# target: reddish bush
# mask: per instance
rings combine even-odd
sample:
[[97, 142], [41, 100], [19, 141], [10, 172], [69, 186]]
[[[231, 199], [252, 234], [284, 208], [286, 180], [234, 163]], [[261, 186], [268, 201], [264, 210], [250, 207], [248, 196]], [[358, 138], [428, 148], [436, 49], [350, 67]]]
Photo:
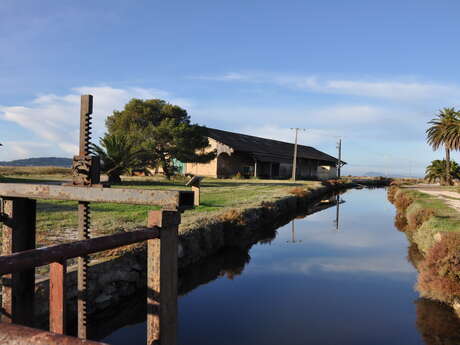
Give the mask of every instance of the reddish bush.
[[408, 195], [406, 193], [400, 192], [398, 193], [396, 193], [394, 197], [394, 203], [398, 210], [403, 211], [407, 209], [409, 205], [413, 202], [413, 198], [412, 198]]
[[397, 212], [396, 217], [395, 215], [395, 220], [394, 224], [397, 229], [402, 232], [406, 231], [407, 223], [407, 219], [404, 214], [405, 213]]
[[423, 254], [415, 243], [411, 243], [409, 247], [408, 248], [408, 252], [407, 259], [417, 270], [420, 264], [425, 258]]
[[[395, 195], [399, 188], [398, 185], [392, 185], [388, 188], [387, 194], [387, 198], [390, 203], [394, 203], [395, 200], [394, 199]], [[391, 183], [393, 184], [393, 182]]]
[[444, 233], [440, 241], [430, 248], [424, 261], [420, 263], [420, 273], [418, 278], [417, 287], [424, 296], [446, 302], [451, 302], [456, 298], [460, 297], [460, 235], [453, 233]]
[[430, 209], [417, 209], [412, 212], [408, 212], [407, 217], [407, 225], [408, 223], [407, 229], [411, 230], [415, 230], [417, 229], [426, 221], [432, 216], [434, 215], [434, 210]]

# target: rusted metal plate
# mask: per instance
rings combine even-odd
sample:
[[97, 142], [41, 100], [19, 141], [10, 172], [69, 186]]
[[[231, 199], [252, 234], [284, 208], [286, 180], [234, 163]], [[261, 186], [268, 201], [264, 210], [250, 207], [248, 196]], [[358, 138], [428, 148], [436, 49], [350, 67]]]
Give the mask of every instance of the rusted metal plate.
[[143, 229], [85, 240], [63, 244], [44, 247], [32, 250], [28, 250], [13, 254], [4, 256], [0, 256], [0, 274], [19, 272], [32, 267], [37, 267], [64, 260], [115, 248], [126, 245], [144, 241], [150, 239], [159, 238], [159, 228], [143, 228]]
[[13, 197], [37, 199], [46, 199], [75, 201], [92, 202], [117, 203], [162, 206], [168, 208], [177, 208], [181, 209], [193, 207], [193, 192], [189, 191], [171, 191], [144, 189], [109, 188], [95, 187], [90, 188], [73, 186], [43, 185], [39, 185], [12, 183], [0, 183], [0, 197]]
[[28, 345], [32, 344], [37, 345], [79, 345], [83, 344], [88, 345], [108, 345], [105, 343], [82, 339], [58, 334], [14, 324], [0, 323], [0, 344], [5, 345]]

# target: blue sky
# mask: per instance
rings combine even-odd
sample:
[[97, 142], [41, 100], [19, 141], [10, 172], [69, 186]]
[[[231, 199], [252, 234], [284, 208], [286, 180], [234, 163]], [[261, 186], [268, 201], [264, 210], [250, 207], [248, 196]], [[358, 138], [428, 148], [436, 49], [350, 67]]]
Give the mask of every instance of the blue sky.
[[336, 137], [343, 136], [343, 155], [348, 164], [345, 173], [357, 174], [372, 171], [394, 174], [421, 174], [429, 160], [442, 157], [442, 152], [434, 152], [424, 143], [426, 124], [442, 106], [460, 106], [459, 26], [460, 1], [395, 0], [251, 1], [83, 1], [19, 1], [1, 0], [0, 6], [0, 141], [5, 145], [0, 151], [0, 161], [35, 156], [72, 156], [76, 150], [78, 123], [78, 100], [81, 93], [94, 93], [95, 125], [96, 138], [104, 133], [104, 119], [115, 109], [119, 109], [131, 98], [162, 98], [186, 108], [194, 122], [213, 127], [283, 140], [293, 140], [292, 126], [306, 128], [299, 141], [335, 155]]

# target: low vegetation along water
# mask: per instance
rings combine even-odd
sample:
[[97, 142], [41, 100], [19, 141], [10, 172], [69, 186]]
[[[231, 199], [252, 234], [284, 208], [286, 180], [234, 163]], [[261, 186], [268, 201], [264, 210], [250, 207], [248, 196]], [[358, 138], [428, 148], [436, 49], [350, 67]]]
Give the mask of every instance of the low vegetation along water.
[[[230, 344], [284, 344], [288, 345], [305, 344], [366, 344], [381, 345], [400, 344], [458, 344], [460, 340], [460, 323], [448, 308], [440, 304], [419, 298], [413, 287], [418, 273], [407, 260], [408, 243], [404, 235], [394, 228], [395, 208], [387, 201], [385, 189], [369, 190], [353, 190], [341, 195], [339, 206], [325, 203], [329, 207], [308, 216], [295, 219], [250, 248], [229, 249], [199, 266], [182, 273], [181, 294], [179, 301], [179, 343], [183, 345]], [[145, 344], [145, 321], [133, 317], [131, 325], [122, 327], [102, 339], [113, 344]], [[134, 304], [130, 304], [126, 310], [135, 310]], [[138, 316], [143, 312], [134, 312]]]

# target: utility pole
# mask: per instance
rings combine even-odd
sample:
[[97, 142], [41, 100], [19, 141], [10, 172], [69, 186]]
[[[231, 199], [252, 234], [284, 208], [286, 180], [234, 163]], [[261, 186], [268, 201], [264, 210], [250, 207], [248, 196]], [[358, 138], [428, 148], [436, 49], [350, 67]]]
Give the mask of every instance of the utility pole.
[[341, 168], [342, 164], [341, 159], [341, 138], [339, 138], [339, 140], [337, 144], [338, 154], [337, 171], [337, 178], [340, 179], [341, 177]]
[[299, 128], [291, 128], [291, 130], [295, 130], [295, 136], [294, 151], [293, 160], [292, 179], [294, 181], [296, 181], [296, 174], [297, 156], [297, 147], [298, 135], [298, 131], [301, 130], [305, 131], [307, 129]]

